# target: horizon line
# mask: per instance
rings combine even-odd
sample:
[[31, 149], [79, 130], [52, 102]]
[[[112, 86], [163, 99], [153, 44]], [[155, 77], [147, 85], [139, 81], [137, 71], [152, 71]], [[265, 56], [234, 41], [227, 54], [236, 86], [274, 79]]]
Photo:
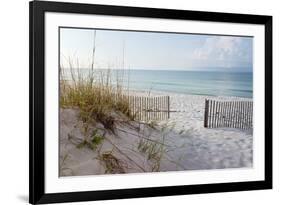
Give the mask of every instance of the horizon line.
[[[129, 70], [131, 71], [136, 70], [159, 71], [194, 71], [215, 72], [244, 72], [251, 73], [254, 71], [252, 70], [236, 70], [238, 71], [232, 70], [238, 68], [236, 67], [232, 67], [228, 68], [225, 70], [221, 70], [220, 68], [225, 68], [223, 67], [218, 67], [218, 68], [212, 67], [208, 67], [210, 68], [206, 68], [190, 69], [167, 69], [163, 68], [159, 69], [155, 68], [94, 68], [94, 70]], [[86, 70], [87, 69], [92, 69], [90, 68], [73, 68], [76, 69], [82, 69]], [[251, 67], [240, 67], [243, 68], [249, 69]], [[72, 68], [61, 68], [64, 69], [74, 69]], [[217, 70], [212, 70], [212, 69], [216, 69]]]

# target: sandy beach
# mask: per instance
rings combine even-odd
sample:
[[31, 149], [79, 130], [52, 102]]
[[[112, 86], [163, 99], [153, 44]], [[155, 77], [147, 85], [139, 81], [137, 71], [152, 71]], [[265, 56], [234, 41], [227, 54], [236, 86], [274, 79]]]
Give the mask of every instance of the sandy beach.
[[[116, 117], [115, 131], [111, 132], [105, 129], [103, 125], [98, 123], [89, 128], [98, 133], [104, 137], [102, 141], [94, 150], [86, 147], [81, 148], [79, 146], [85, 137], [82, 129], [83, 123], [79, 118], [79, 110], [75, 109], [60, 109], [60, 176], [74, 176], [104, 174], [121, 173], [128, 173], [160, 171], [196, 170], [252, 167], [252, 141], [253, 143], [252, 129], [244, 130], [232, 128], [204, 128], [203, 124], [204, 116], [204, 104], [206, 98], [229, 100], [235, 99], [230, 97], [215, 97], [196, 95], [191, 95], [157, 92], [152, 92], [149, 96], [165, 95], [169, 95], [171, 100], [170, 109], [172, 111], [168, 120], [163, 120], [152, 125], [133, 121], [129, 121], [119, 113], [113, 113]], [[133, 92], [138, 95], [147, 95], [146, 92]], [[240, 97], [239, 100], [246, 100]]]

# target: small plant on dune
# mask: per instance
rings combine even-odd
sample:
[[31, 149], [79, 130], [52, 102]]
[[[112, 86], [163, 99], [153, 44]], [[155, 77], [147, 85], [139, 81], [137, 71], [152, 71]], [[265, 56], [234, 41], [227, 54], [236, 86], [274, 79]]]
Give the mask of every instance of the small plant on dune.
[[[155, 163], [154, 164], [152, 167], [152, 171], [154, 172], [158, 172], [160, 171], [160, 167], [161, 161], [164, 155], [165, 152], [166, 154], [167, 150], [166, 148], [165, 148], [163, 143], [162, 143], [161, 143], [158, 148], [157, 153], [158, 154], [153, 157], [155, 158], [153, 158]], [[164, 135], [162, 141], [163, 142], [164, 142]]]
[[164, 135], [163, 138], [162, 142], [150, 141], [146, 139], [141, 138], [139, 142], [137, 147], [139, 151], [146, 154], [147, 155], [147, 159], [153, 161], [154, 163], [152, 167], [152, 171], [159, 171], [160, 167], [160, 163], [165, 152], [167, 152], [167, 151], [164, 144]]
[[157, 125], [157, 121], [153, 120], [151, 120], [147, 122], [147, 125], [152, 128], [155, 129]]
[[93, 135], [88, 138], [85, 138], [83, 141], [76, 145], [77, 148], [80, 149], [84, 147], [87, 147], [93, 150], [94, 151], [96, 150], [99, 145], [103, 142], [104, 138], [104, 136], [103, 136], [99, 134], [98, 135], [98, 130], [94, 130], [92, 134]]
[[146, 153], [149, 147], [148, 142], [148, 141], [142, 138], [139, 140], [138, 147], [137, 145], [138, 150], [144, 153]]
[[124, 162], [117, 158], [113, 155], [113, 151], [106, 151], [101, 154], [100, 157], [101, 162], [103, 162], [105, 166], [105, 173], [109, 173], [113, 174], [118, 173], [125, 173], [124, 166], [123, 167]]

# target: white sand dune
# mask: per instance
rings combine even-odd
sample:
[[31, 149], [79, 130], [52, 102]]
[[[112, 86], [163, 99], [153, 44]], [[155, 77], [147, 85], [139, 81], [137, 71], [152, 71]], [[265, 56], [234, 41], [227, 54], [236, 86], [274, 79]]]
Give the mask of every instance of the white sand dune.
[[[161, 92], [155, 92], [151, 95], [160, 95], [167, 94], [171, 96], [171, 110], [179, 112], [171, 112], [170, 119], [159, 122], [159, 125], [155, 128], [135, 122], [129, 124], [123, 123], [117, 123], [115, 134], [107, 132], [106, 137], [102, 144], [96, 152], [89, 149], [78, 149], [74, 143], [69, 141], [69, 135], [82, 140], [84, 137], [81, 131], [81, 123], [78, 119], [78, 111], [73, 109], [61, 109], [60, 126], [60, 152], [61, 176], [76, 175], [85, 175], [102, 174], [107, 173], [106, 163], [98, 157], [102, 154], [110, 152], [118, 161], [117, 169], [110, 173], [129, 173], [140, 172], [163, 171], [190, 170], [237, 168], [252, 167], [252, 143], [253, 141], [252, 130], [243, 130], [231, 128], [203, 128], [204, 112], [204, 105], [205, 99], [210, 97], [202, 96], [165, 93]], [[140, 139], [146, 139], [147, 137], [152, 142], [157, 141], [164, 144], [164, 151], [160, 161], [148, 159], [147, 154], [139, 150]], [[144, 92], [137, 92], [138, 95], [148, 95]], [[218, 97], [221, 99], [232, 99], [230, 98]], [[102, 125], [95, 126], [102, 128]]]

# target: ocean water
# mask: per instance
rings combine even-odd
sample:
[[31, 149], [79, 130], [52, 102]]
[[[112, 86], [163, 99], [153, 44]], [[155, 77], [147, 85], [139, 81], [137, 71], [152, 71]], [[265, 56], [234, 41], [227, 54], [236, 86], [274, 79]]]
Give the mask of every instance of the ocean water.
[[[163, 70], [135, 70], [134, 69], [122, 71], [120, 70], [116, 71], [112, 70], [112, 79], [116, 79], [117, 75], [123, 79], [123, 85], [129, 85], [130, 89], [143, 90], [160, 91], [164, 91], [176, 93], [199, 95], [222, 96], [230, 96], [252, 98], [253, 96], [253, 73], [249, 72], [233, 72], [201, 71], [185, 71]], [[89, 71], [83, 68], [83, 73], [87, 73]]]

